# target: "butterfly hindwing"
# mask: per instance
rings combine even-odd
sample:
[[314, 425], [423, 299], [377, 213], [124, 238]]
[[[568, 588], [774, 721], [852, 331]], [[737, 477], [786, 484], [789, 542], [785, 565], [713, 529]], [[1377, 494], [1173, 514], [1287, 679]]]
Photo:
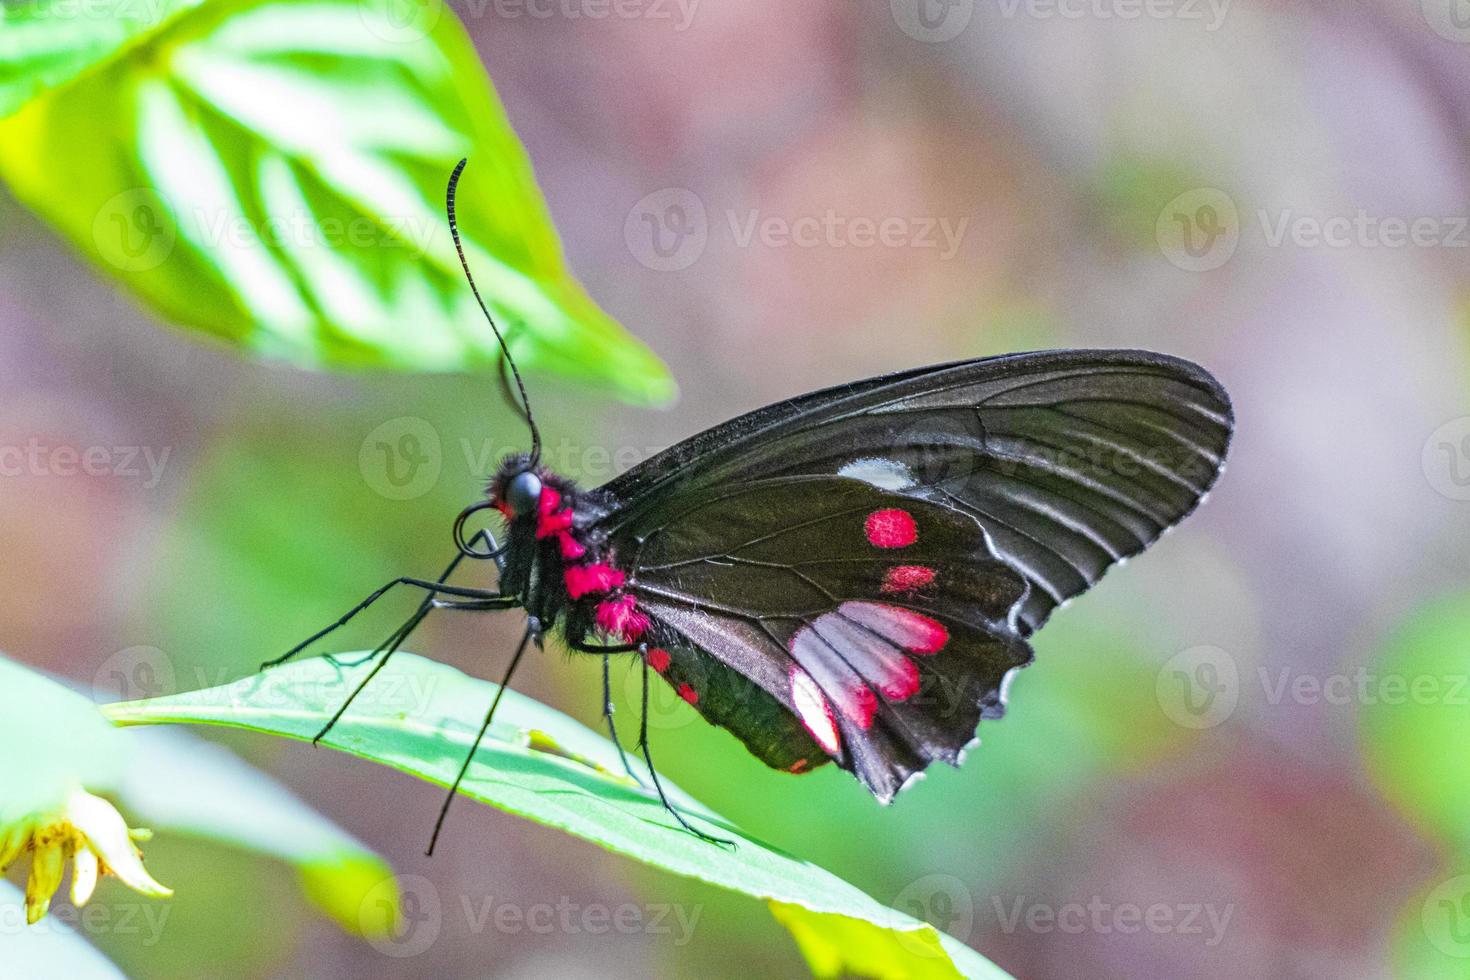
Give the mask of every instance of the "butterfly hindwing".
[[[879, 799], [889, 800], [910, 776], [936, 759], [957, 762], [980, 718], [1000, 714], [1004, 677], [1032, 657], [1009, 617], [1028, 589], [1024, 578], [990, 554], [973, 518], [947, 505], [887, 491], [855, 479], [833, 476], [776, 478], [670, 500], [667, 510], [650, 511], [613, 542], [619, 555], [633, 555], [627, 585], [654, 623], [652, 636], [676, 635], [722, 669], [705, 675], [719, 687], [713, 693], [668, 671], [686, 699], [750, 745], [769, 736], [745, 730], [751, 724], [769, 725], [768, 699], [801, 726], [789, 752], [756, 751], [764, 760], [813, 765], [812, 748], [856, 773]], [[727, 672], [753, 684], [741, 706]]]
[[972, 515], [983, 527], [997, 556], [1014, 566], [1033, 584], [1018, 616], [1023, 634], [1037, 630], [1056, 606], [1094, 584], [1111, 565], [1140, 551], [1196, 507], [1220, 473], [1234, 423], [1228, 396], [1208, 372], [1186, 361], [1149, 352], [1072, 350], [1018, 354], [916, 370], [817, 392], [743, 416], [671, 448], [609, 484], [606, 490], [627, 503], [629, 518], [670, 496], [780, 475], [827, 475], [842, 472], [951, 505]]

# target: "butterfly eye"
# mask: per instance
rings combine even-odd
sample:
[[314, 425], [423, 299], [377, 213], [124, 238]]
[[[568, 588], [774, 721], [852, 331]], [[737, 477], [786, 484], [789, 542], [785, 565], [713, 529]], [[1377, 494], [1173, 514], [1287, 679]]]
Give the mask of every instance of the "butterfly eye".
[[506, 490], [505, 497], [513, 513], [517, 515], [536, 513], [543, 486], [542, 482], [536, 474], [530, 471], [523, 471], [512, 478]]

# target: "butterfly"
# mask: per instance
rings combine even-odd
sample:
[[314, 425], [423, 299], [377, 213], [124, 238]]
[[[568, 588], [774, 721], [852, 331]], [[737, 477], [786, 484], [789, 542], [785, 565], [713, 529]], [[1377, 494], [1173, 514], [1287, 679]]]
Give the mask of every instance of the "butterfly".
[[[336, 626], [400, 583], [427, 590], [419, 609], [379, 651], [383, 663], [431, 609], [525, 610], [528, 626], [505, 674], [508, 682], [527, 647], [555, 628], [571, 650], [602, 657], [604, 714], [615, 744], [608, 665], [614, 654], [633, 654], [642, 662], [644, 722], [638, 743], [658, 795], [683, 826], [703, 838], [666, 799], [648, 752], [648, 676], [657, 675], [707, 721], [732, 733], [763, 764], [793, 774], [833, 765], [850, 772], [884, 804], [936, 760], [959, 765], [981, 722], [1004, 714], [1008, 681], [1034, 658], [1028, 639], [1058, 607], [1095, 584], [1109, 568], [1140, 552], [1197, 507], [1220, 475], [1233, 429], [1232, 405], [1223, 387], [1203, 368], [1177, 357], [1137, 350], [1059, 350], [1012, 354], [903, 371], [813, 392], [740, 416], [663, 451], [600, 487], [585, 488], [541, 464], [540, 439], [522, 379], [497, 328], [517, 393], [504, 386], [531, 429], [531, 450], [504, 459], [481, 499], [461, 513], [453, 531], [460, 553], [438, 580], [400, 578], [372, 595]], [[445, 581], [465, 557], [495, 562], [499, 587], [490, 590], [450, 586]], [[467, 537], [468, 520], [486, 510], [503, 519], [503, 543], [488, 529]], [[454, 242], [460, 244], [453, 203], [463, 161], [448, 184], [447, 208]]]

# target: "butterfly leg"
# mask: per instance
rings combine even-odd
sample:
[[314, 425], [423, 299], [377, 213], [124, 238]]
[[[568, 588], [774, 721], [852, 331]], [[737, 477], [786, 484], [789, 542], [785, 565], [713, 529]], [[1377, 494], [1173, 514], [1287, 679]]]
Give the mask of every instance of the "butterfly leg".
[[616, 730], [613, 714], [614, 706], [611, 694], [610, 671], [611, 654], [603, 654], [602, 665], [603, 712], [610, 738], [616, 748], [624, 770], [641, 788], [645, 785], [642, 780], [632, 769]]
[[354, 617], [374, 603], [395, 586], [408, 585], [427, 590], [430, 599], [438, 595], [456, 596], [493, 604], [481, 608], [509, 608], [518, 604], [518, 599], [490, 590], [465, 588], [445, 585], [441, 580], [437, 582], [407, 577], [400, 577], [382, 586], [331, 625], [319, 631], [281, 656], [260, 665], [262, 670], [277, 666], [296, 656], [313, 643], [343, 626]]
[[649, 671], [646, 654], [648, 645], [642, 643], [642, 714], [638, 744], [645, 761], [654, 787], [664, 808], [671, 814], [682, 828], [694, 836], [718, 846], [732, 848], [736, 846], [734, 841], [709, 835], [691, 825], [667, 798], [651, 758], [648, 741]]
[[[439, 602], [433, 599], [434, 593], [430, 593], [423, 599], [415, 613], [382, 644], [366, 656], [345, 665], [355, 667], [375, 658], [380, 658], [371, 671], [358, 684], [330, 719], [313, 738], [313, 745], [317, 744], [340, 720], [349, 706], [386, 665], [393, 655], [407, 639], [433, 608], [439, 607]], [[455, 572], [465, 555], [462, 551], [453, 558], [437, 581], [440, 586]], [[493, 537], [488, 531], [482, 531], [470, 544], [474, 544], [482, 537], [487, 539], [492, 549], [496, 546]]]
[[541, 626], [538, 619], [533, 616], [528, 618], [527, 628], [518, 644], [477, 735], [470, 748], [447, 794], [439, 812], [425, 855], [431, 857], [451, 804], [472, 762], [480, 743], [484, 739], [502, 697], [529, 643], [534, 641], [537, 647], [541, 647]]

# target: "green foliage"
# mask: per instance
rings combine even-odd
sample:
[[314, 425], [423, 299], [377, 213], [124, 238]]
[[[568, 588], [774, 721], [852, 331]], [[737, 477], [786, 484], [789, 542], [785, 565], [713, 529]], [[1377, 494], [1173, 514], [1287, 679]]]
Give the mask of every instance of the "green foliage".
[[0, 176], [20, 200], [52, 223], [72, 244], [168, 318], [256, 353], [312, 366], [453, 370], [494, 368], [499, 351], [462, 278], [443, 216], [444, 183], [458, 158], [470, 157], [458, 208], [468, 253], [481, 288], [524, 365], [601, 385], [632, 401], [655, 402], [671, 398], [674, 386], [663, 364], [594, 304], [570, 274], [530, 165], [462, 28], [439, 2], [415, 6], [418, 18], [405, 22], [386, 6], [393, 0], [274, 0], [205, 4], [144, 0], [107, 0], [73, 6], [33, 3], [5, 7], [0, 54], [10, 56], [0, 82], [0, 152]]
[[[1429, 605], [1414, 615], [1389, 642], [1373, 669], [1383, 681], [1381, 696], [1364, 705], [1361, 718], [1363, 749], [1370, 771], [1385, 795], [1432, 837], [1463, 852], [1470, 851], [1470, 769], [1466, 765], [1463, 747], [1470, 744], [1470, 716], [1465, 707], [1465, 678], [1470, 675], [1470, 600], [1457, 596]], [[1389, 685], [1389, 678], [1401, 679], [1403, 690], [1396, 695]]]
[[345, 929], [362, 931], [357, 911], [365, 895], [392, 874], [383, 860], [290, 795], [276, 783], [222, 749], [170, 732], [122, 732], [109, 725], [92, 701], [19, 664], [0, 658], [0, 744], [27, 748], [7, 753], [0, 775], [0, 827], [32, 815], [55, 811], [74, 788], [111, 796], [139, 823], [163, 834], [181, 833], [290, 861], [302, 876], [310, 897]]
[[[848, 937], [859, 936], [885, 974], [1000, 976], [1005, 975], [952, 940], [943, 944], [928, 925], [880, 904], [832, 874], [752, 838], [672, 786], [665, 786], [689, 819], [707, 833], [736, 841], [734, 849], [712, 845], [683, 831], [656, 799], [623, 771], [614, 746], [590, 729], [523, 695], [506, 690], [487, 738], [480, 743], [461, 791], [469, 797], [575, 835], [664, 870], [776, 903], [781, 921], [795, 925], [801, 947], [818, 971], [830, 971], [834, 945], [848, 946]], [[451, 783], [498, 688], [448, 666], [401, 652], [374, 679], [322, 743], [447, 786]], [[373, 666], [349, 653], [336, 665], [326, 658], [305, 660], [219, 687], [106, 707], [108, 716], [121, 725], [173, 723], [224, 725], [301, 739], [311, 739]], [[646, 785], [649, 774], [634, 768]]]

